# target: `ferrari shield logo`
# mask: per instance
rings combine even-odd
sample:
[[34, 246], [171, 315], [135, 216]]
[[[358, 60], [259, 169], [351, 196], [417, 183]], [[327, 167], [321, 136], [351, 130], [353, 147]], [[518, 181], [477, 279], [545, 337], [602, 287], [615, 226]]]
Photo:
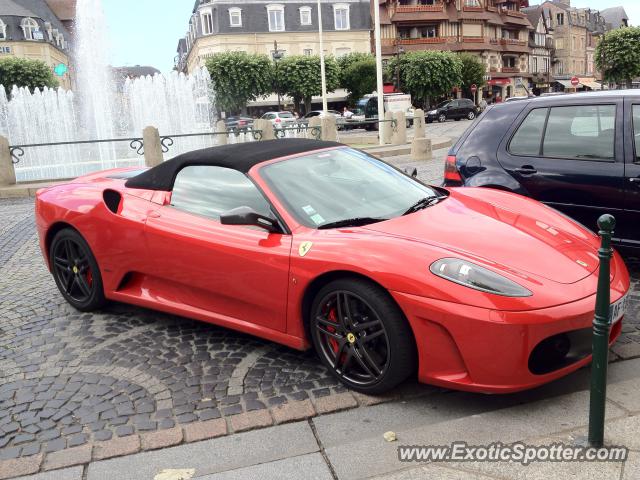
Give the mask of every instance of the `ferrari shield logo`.
[[309, 241], [304, 241], [299, 247], [299, 254], [302, 258], [303, 257], [309, 252], [313, 245], [313, 243]]

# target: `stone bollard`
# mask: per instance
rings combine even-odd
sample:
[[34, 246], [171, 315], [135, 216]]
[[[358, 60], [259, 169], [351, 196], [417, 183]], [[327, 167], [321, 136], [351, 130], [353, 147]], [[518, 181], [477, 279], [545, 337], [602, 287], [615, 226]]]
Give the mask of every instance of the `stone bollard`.
[[415, 161], [424, 161], [433, 159], [432, 148], [432, 144], [431, 140], [423, 137], [414, 137], [411, 147], [411, 159]]
[[223, 120], [219, 120], [216, 124], [216, 130], [215, 128], [216, 133], [220, 132], [224, 132], [224, 134], [222, 134], [216, 135], [216, 145], [226, 145], [228, 142], [228, 138], [226, 125], [224, 121]]
[[160, 137], [158, 129], [152, 126], [148, 126], [143, 131], [144, 155], [146, 167], [153, 167], [160, 164], [164, 161]]
[[261, 136], [260, 140], [271, 140], [275, 139], [274, 126], [269, 120], [261, 119], [254, 120], [253, 129], [261, 131]]
[[321, 124], [322, 128], [321, 135], [321, 139], [327, 141], [337, 141], [337, 130], [336, 119], [332, 114], [321, 117]]
[[393, 113], [393, 117], [396, 121], [396, 125], [392, 133], [391, 140], [392, 145], [403, 145], [407, 143], [406, 120], [404, 112], [398, 111]]
[[416, 109], [414, 112], [413, 122], [414, 134], [414, 138], [425, 138], [425, 115], [423, 109]]
[[16, 179], [15, 170], [10, 151], [10, 147], [8, 139], [3, 136], [0, 136], [0, 186], [7, 186], [16, 184]]
[[390, 144], [391, 142], [393, 130], [391, 122], [393, 118], [393, 112], [387, 111], [384, 116], [385, 123], [379, 123], [379, 133], [382, 137], [384, 144]]
[[[306, 137], [312, 139], [322, 139], [323, 129], [323, 122], [319, 116], [316, 116], [309, 119], [308, 125], [309, 129]], [[311, 130], [316, 127], [320, 129], [320, 135], [319, 137]]]

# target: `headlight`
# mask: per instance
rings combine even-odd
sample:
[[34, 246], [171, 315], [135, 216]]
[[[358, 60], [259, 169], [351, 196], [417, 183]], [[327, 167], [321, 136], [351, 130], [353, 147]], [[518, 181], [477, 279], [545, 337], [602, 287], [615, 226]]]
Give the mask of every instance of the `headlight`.
[[533, 295], [530, 291], [516, 283], [505, 277], [492, 271], [468, 261], [455, 258], [446, 258], [435, 261], [430, 267], [430, 271], [437, 276], [461, 285], [481, 291], [498, 295], [510, 297], [527, 297]]
[[437, 114], [437, 110], [430, 110], [432, 111], [428, 111], [429, 116], [430, 115], [434, 115]]

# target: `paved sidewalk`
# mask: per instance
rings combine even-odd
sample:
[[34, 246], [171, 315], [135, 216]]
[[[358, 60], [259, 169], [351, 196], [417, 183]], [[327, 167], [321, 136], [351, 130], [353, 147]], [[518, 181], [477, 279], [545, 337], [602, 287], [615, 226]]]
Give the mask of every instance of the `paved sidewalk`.
[[[374, 478], [393, 480], [426, 478], [441, 479], [557, 479], [576, 478], [637, 479], [640, 474], [640, 438], [637, 434], [640, 423], [640, 359], [611, 363], [609, 378], [606, 436], [608, 444], [628, 447], [631, 451], [626, 463], [605, 462], [597, 463], [533, 463], [527, 466], [508, 462], [415, 464], [399, 462], [397, 448], [401, 445], [445, 445], [455, 441], [465, 441], [472, 445], [483, 445], [498, 441], [507, 444], [518, 442], [534, 445], [549, 445], [559, 442], [576, 446], [587, 433], [589, 372], [586, 368], [565, 379], [529, 392], [503, 396], [478, 395], [432, 389], [428, 394], [406, 401], [375, 405], [211, 440], [101, 461], [89, 462], [80, 466], [22, 478], [26, 480], [152, 480], [162, 473], [183, 471], [183, 476], [168, 477], [175, 479], [223, 480], [316, 479], [322, 480]], [[397, 433], [397, 442], [387, 443], [382, 436], [387, 430]]]

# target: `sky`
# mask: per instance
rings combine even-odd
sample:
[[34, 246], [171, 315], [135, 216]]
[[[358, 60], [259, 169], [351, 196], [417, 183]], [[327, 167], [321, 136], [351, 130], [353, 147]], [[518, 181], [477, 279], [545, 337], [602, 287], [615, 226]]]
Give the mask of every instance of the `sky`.
[[[173, 68], [178, 40], [186, 33], [190, 16], [195, 2], [190, 0], [103, 0], [104, 9], [111, 35], [112, 63], [116, 66], [149, 65], [165, 72]], [[612, 6], [623, 5], [632, 25], [640, 25], [640, 0], [572, 0], [572, 5], [578, 7], [588, 7], [596, 9], [604, 9]], [[530, 1], [532, 5], [538, 2]]]

